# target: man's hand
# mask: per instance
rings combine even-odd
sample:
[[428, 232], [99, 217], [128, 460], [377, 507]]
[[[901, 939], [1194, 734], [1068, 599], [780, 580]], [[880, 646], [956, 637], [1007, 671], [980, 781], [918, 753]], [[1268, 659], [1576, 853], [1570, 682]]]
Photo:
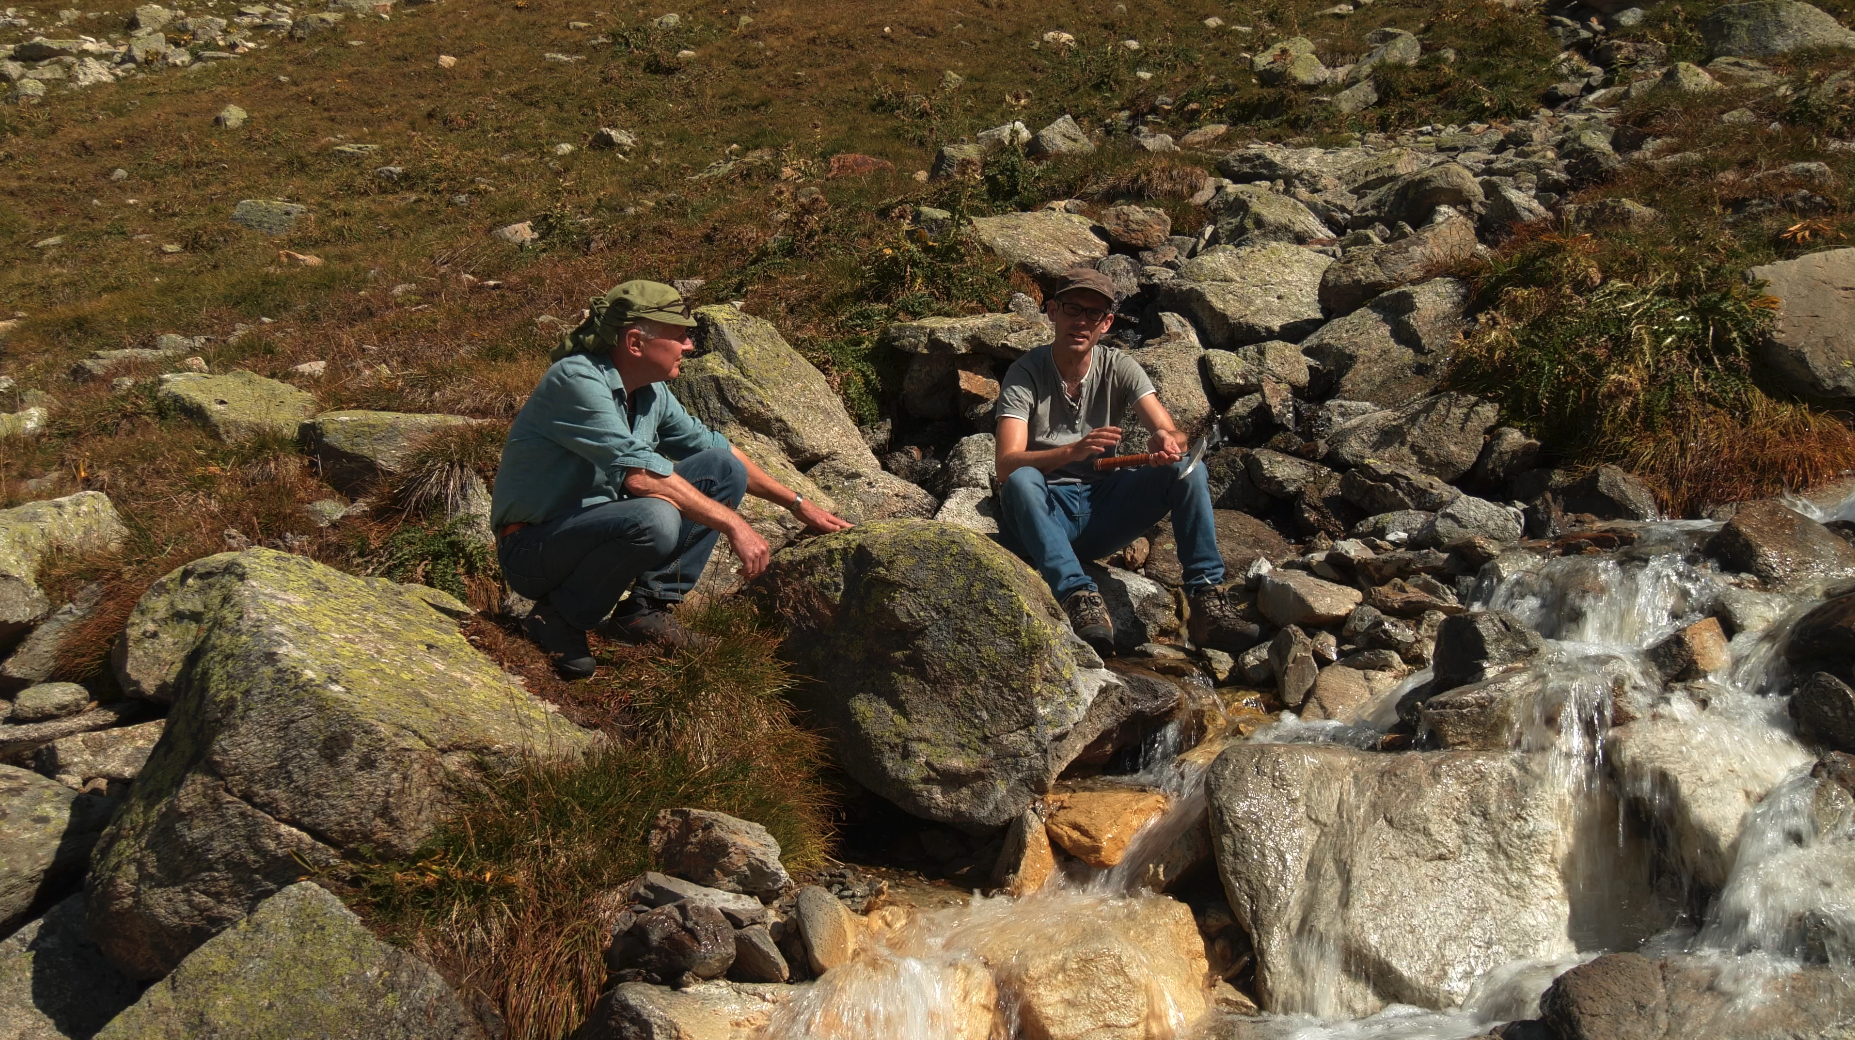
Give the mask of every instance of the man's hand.
[[1170, 464], [1184, 457], [1188, 449], [1185, 436], [1175, 429], [1165, 429], [1153, 432], [1149, 440], [1148, 449], [1160, 457], [1156, 460], [1156, 464]]
[[738, 572], [745, 578], [751, 580], [758, 577], [766, 568], [770, 560], [770, 548], [767, 542], [743, 520], [726, 533], [735, 555], [743, 562]]
[[1084, 461], [1111, 449], [1121, 441], [1122, 437], [1120, 427], [1097, 427], [1069, 446], [1074, 461]]
[[794, 516], [802, 522], [808, 532], [819, 534], [830, 533], [850, 529], [853, 525], [808, 500], [801, 503], [793, 512]]

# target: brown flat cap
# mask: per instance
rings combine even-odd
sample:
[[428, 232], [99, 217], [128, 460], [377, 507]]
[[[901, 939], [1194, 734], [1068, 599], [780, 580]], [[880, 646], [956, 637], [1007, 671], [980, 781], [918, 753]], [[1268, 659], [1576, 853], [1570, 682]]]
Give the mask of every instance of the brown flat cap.
[[1117, 306], [1120, 301], [1113, 282], [1109, 276], [1090, 267], [1078, 265], [1064, 272], [1051, 284], [1047, 298], [1052, 299], [1074, 290], [1086, 290], [1099, 294]]

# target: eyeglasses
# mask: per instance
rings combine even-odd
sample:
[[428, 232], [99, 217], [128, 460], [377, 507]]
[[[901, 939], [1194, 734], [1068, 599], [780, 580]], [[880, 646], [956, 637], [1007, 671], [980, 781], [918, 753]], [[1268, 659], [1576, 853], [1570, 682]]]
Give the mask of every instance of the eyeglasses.
[[1057, 301], [1058, 307], [1065, 316], [1072, 318], [1081, 318], [1085, 323], [1093, 324], [1113, 315], [1113, 310], [1090, 307], [1068, 301]]

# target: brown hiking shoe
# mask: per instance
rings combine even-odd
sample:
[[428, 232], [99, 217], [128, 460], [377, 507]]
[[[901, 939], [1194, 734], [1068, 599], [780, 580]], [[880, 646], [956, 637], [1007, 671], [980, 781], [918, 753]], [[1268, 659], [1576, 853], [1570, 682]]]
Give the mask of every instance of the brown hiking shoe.
[[548, 600], [544, 599], [537, 603], [522, 623], [524, 633], [547, 653], [557, 673], [561, 678], [571, 680], [591, 677], [595, 671], [595, 661], [588, 645], [585, 632], [574, 627], [565, 620]]
[[1113, 622], [1102, 596], [1096, 589], [1084, 588], [1073, 592], [1064, 600], [1063, 607], [1076, 635], [1094, 647], [1100, 652], [1106, 653], [1112, 650], [1114, 639]]
[[[598, 627], [599, 635], [636, 645], [653, 644], [674, 650], [705, 648], [713, 643], [712, 637], [691, 631], [679, 622], [668, 605], [637, 599], [620, 604], [618, 609]], [[634, 603], [638, 604], [635, 610], [625, 611]]]
[[1214, 649], [1233, 654], [1242, 653], [1261, 640], [1263, 629], [1259, 623], [1253, 603], [1229, 596], [1229, 586], [1202, 585], [1193, 589], [1189, 596], [1189, 613], [1187, 632], [1192, 644], [1201, 649]]

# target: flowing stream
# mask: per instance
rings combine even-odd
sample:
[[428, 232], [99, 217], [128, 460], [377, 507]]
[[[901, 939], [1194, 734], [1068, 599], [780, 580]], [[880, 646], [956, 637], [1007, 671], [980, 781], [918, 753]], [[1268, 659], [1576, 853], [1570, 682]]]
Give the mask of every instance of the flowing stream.
[[[1505, 558], [1485, 568], [1470, 597], [1470, 608], [1510, 610], [1547, 639], [1547, 650], [1529, 666], [1536, 683], [1511, 732], [1511, 746], [1536, 766], [1528, 774], [1554, 801], [1566, 838], [1592, 851], [1565, 861], [1566, 885], [1603, 904], [1622, 873], [1655, 873], [1665, 916], [1652, 932], [1628, 940], [1579, 936], [1573, 955], [1504, 964], [1479, 975], [1458, 1007], [1440, 1010], [1393, 1004], [1366, 1018], [1345, 1018], [1318, 995], [1290, 1012], [1245, 1020], [1239, 1033], [1213, 1030], [1208, 994], [1165, 984], [1181, 970], [1154, 937], [1167, 910], [1179, 920], [1179, 904], [1139, 888], [1148, 866], [1205, 817], [1207, 755], [1180, 755], [1177, 729], [1152, 742], [1135, 783], [1167, 792], [1171, 808], [1136, 837], [1119, 866], [1061, 872], [1040, 891], [1018, 898], [975, 898], [968, 907], [874, 921], [863, 951], [779, 1011], [763, 1035], [772, 1040], [884, 1037], [899, 1040], [972, 1040], [1053, 1035], [1053, 997], [1038, 989], [1078, 985], [1063, 973], [1086, 972], [1084, 1009], [1120, 1024], [1112, 1035], [1167, 1040], [1198, 1035], [1315, 1040], [1454, 1040], [1482, 1035], [1494, 1024], [1538, 1015], [1538, 998], [1560, 972], [1613, 949], [1639, 949], [1650, 957], [1679, 953], [1715, 958], [1752, 995], [1761, 981], [1811, 962], [1855, 971], [1855, 799], [1809, 776], [1815, 759], [1794, 740], [1783, 694], [1789, 681], [1781, 651], [1792, 623], [1818, 601], [1737, 589], [1694, 551], [1711, 525], [1676, 521], [1647, 528], [1635, 545], [1616, 553], [1543, 559]], [[1634, 718], [1652, 715], [1681, 741], [1687, 755], [1740, 778], [1752, 795], [1743, 807], [1724, 805], [1738, 846], [1730, 857], [1665, 820], [1680, 809], [1666, 774], [1618, 768], [1608, 738], [1623, 712]], [[1695, 683], [1664, 685], [1645, 653], [1656, 642], [1712, 613], [1732, 615], [1731, 665]], [[1424, 670], [1360, 710], [1356, 722], [1304, 721], [1286, 712], [1251, 741], [1374, 748], [1395, 723], [1398, 698], [1431, 676]], [[1342, 970], [1330, 938], [1312, 930], [1295, 936], [1294, 964], [1315, 995]], [[1653, 842], [1631, 836], [1631, 816], [1660, 821]], [[1815, 515], [1855, 515], [1855, 499]], [[1053, 951], [1099, 951], [1056, 964]]]

